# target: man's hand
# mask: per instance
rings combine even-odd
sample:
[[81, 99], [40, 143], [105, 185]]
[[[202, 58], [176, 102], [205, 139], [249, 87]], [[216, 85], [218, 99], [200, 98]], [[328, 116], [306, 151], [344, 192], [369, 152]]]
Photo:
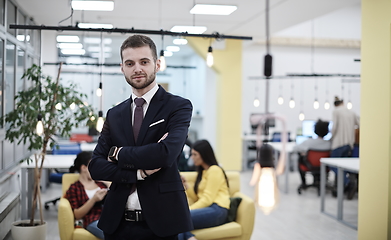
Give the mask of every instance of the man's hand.
[[165, 139], [168, 135], [168, 132], [166, 133], [161, 137], [162, 138], [158, 140], [158, 143]]
[[157, 168], [159, 169], [147, 170], [143, 170], [141, 171], [141, 175], [144, 179], [145, 178], [160, 170], [162, 168]]

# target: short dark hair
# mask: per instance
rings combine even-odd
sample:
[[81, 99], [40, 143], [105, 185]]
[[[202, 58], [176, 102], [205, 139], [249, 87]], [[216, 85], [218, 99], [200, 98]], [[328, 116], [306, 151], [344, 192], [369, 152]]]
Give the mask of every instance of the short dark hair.
[[329, 133], [329, 127], [328, 129], [329, 123], [328, 121], [323, 121], [319, 119], [316, 123], [314, 127], [314, 131], [318, 136], [323, 138], [325, 136]]
[[343, 99], [339, 99], [336, 95], [335, 97], [334, 106], [338, 106], [342, 104], [343, 103]]
[[143, 35], [133, 35], [129, 37], [122, 43], [120, 50], [121, 62], [123, 59], [122, 52], [127, 48], [137, 48], [147, 46], [151, 49], [153, 58], [156, 63], [157, 59], [157, 53], [156, 46], [152, 39], [147, 36]]

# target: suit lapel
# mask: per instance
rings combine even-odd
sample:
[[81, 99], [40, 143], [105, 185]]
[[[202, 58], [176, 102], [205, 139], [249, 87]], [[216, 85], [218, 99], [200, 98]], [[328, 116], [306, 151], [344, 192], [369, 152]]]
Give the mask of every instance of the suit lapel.
[[166, 91], [160, 86], [159, 85], [159, 89], [155, 94], [151, 100], [151, 102], [149, 106], [146, 114], [143, 120], [139, 134], [137, 141], [138, 144], [142, 143], [142, 142], [145, 137], [146, 133], [148, 130], [149, 126], [152, 122], [155, 116], [163, 106], [164, 100], [165, 95], [166, 97]]
[[122, 105], [122, 109], [120, 110], [122, 117], [122, 123], [129, 123], [127, 124], [123, 124], [123, 128], [126, 138], [127, 142], [130, 146], [135, 145], [135, 141], [134, 141], [132, 124], [131, 111], [131, 107], [132, 99], [131, 97], [123, 104]]

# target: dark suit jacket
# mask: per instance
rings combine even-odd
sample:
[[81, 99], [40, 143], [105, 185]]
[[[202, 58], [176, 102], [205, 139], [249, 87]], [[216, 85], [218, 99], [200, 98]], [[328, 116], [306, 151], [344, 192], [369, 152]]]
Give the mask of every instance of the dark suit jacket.
[[[127, 200], [133, 183], [137, 183], [137, 191], [144, 216], [149, 227], [155, 234], [162, 237], [188, 231], [193, 229], [188, 205], [183, 185], [179, 175], [177, 163], [187, 137], [192, 111], [192, 105], [189, 100], [167, 93], [161, 86], [152, 99], [146, 113], [136, 143], [133, 136], [131, 113], [131, 98], [114, 107], [107, 112], [106, 120], [89, 166], [89, 170], [93, 179], [111, 181], [112, 184], [106, 198], [102, 215], [98, 226], [106, 233], [111, 234], [116, 231], [124, 214]], [[107, 161], [109, 149], [113, 146], [123, 147], [118, 156], [118, 164]], [[158, 169], [162, 169], [143, 180], [137, 180], [137, 169]], [[167, 132], [169, 133], [166, 139], [158, 143], [159, 139]]]

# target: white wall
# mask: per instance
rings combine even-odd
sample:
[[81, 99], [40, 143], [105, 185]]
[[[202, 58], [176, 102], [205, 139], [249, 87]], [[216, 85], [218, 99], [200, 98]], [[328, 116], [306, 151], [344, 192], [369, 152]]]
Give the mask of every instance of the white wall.
[[[326, 120], [331, 120], [333, 107], [334, 95], [343, 98], [346, 104], [349, 99], [353, 104], [353, 110], [359, 115], [360, 103], [360, 87], [359, 78], [346, 77], [286, 78], [286, 74], [293, 73], [309, 74], [313, 73], [322, 74], [360, 74], [360, 62], [355, 62], [354, 59], [360, 59], [360, 48], [325, 47], [297, 46], [271, 46], [271, 54], [273, 58], [273, 74], [274, 78], [270, 80], [269, 105], [269, 112], [280, 114], [286, 117], [288, 130], [294, 135], [299, 127], [301, 127], [301, 122], [297, 117], [302, 110], [308, 119], [315, 120], [319, 118]], [[361, 14], [360, 5], [350, 8], [342, 9], [308, 22], [303, 23], [275, 34], [271, 37], [329, 39], [345, 39], [360, 40]], [[263, 58], [266, 53], [266, 47], [262, 44], [243, 42], [243, 81], [242, 99], [243, 103], [242, 118], [242, 128], [244, 134], [250, 132], [249, 117], [251, 113], [265, 113], [265, 80], [261, 78], [263, 74]], [[296, 107], [292, 109], [288, 107], [288, 101], [292, 96], [296, 102]], [[253, 107], [253, 101], [256, 96], [262, 101], [259, 107]], [[320, 108], [316, 111], [312, 105], [316, 97], [320, 103]], [[322, 106], [327, 99], [331, 104], [331, 108], [327, 111]], [[284, 97], [284, 104], [280, 105], [276, 102], [280, 94]], [[281, 131], [281, 126], [277, 121], [277, 126], [270, 131]], [[249, 80], [257, 77], [259, 80]], [[317, 91], [314, 90], [317, 85]]]

